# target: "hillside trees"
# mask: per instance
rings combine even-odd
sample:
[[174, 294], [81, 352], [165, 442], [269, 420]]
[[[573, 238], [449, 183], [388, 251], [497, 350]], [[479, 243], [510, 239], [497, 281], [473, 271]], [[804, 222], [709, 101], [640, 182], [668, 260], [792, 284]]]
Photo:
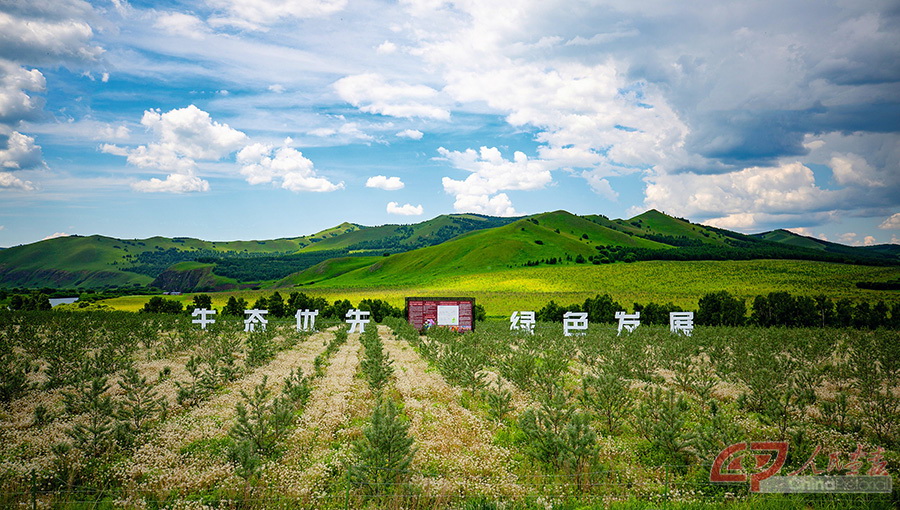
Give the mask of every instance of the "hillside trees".
[[698, 310], [695, 319], [698, 325], [725, 326], [738, 326], [744, 324], [746, 313], [746, 307], [743, 300], [733, 297], [728, 291], [719, 291], [717, 292], [709, 293], [700, 298], [698, 305]]

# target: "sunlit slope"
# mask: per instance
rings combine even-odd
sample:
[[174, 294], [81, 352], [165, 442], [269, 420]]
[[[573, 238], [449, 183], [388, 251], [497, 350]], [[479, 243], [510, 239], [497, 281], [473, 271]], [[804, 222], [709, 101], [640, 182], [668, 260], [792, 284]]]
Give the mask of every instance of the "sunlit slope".
[[320, 263], [301, 272], [295, 273], [277, 282], [274, 287], [283, 287], [303, 285], [307, 285], [331, 279], [356, 269], [370, 266], [375, 263], [381, 261], [383, 257], [345, 257], [330, 259]]
[[387, 285], [411, 283], [426, 283], [449, 275], [480, 273], [525, 266], [528, 262], [575, 260], [579, 257], [585, 260], [598, 253], [597, 247], [612, 244], [648, 247], [665, 247], [660, 244], [619, 233], [565, 212], [556, 212], [519, 220], [506, 226], [471, 233], [439, 245], [388, 257], [370, 266], [352, 271], [327, 281], [325, 285], [355, 287], [371, 285]]
[[549, 213], [540, 214], [529, 218], [537, 222], [536, 224], [544, 227], [564, 237], [584, 241], [588, 244], [595, 245], [636, 247], [643, 248], [669, 248], [670, 246], [613, 229], [583, 217], [577, 216], [566, 211], [557, 211]]
[[339, 235], [328, 236], [302, 248], [303, 252], [330, 250], [376, 251], [407, 251], [418, 248], [435, 245], [466, 233], [483, 229], [501, 226], [510, 223], [514, 219], [493, 217], [471, 214], [457, 214], [453, 215], [443, 215], [420, 223], [408, 225], [387, 225], [355, 228]]
[[689, 242], [698, 242], [710, 245], [725, 246], [728, 236], [719, 231], [712, 229], [677, 218], [669, 216], [654, 209], [652, 209], [629, 219], [616, 219], [612, 220], [600, 215], [591, 215], [585, 216], [586, 219], [608, 227], [634, 236], [658, 240], [665, 243], [675, 242], [683, 245], [685, 240]]
[[805, 236], [801, 236], [782, 229], [776, 230], [755, 236], [760, 239], [810, 249], [820, 250], [824, 251], [826, 249], [825, 245], [811, 238]]
[[256, 241], [236, 241], [220, 242], [186, 238], [153, 237], [145, 239], [119, 239], [98, 235], [61, 237], [0, 250], [0, 283], [8, 287], [72, 287], [76, 286], [91, 287], [136, 285], [148, 285], [155, 278], [129, 270], [140, 263], [141, 256], [148, 254], [161, 254], [172, 251], [192, 253], [231, 253], [250, 254], [254, 253], [273, 254], [295, 252], [311, 243], [310, 239], [316, 236]]

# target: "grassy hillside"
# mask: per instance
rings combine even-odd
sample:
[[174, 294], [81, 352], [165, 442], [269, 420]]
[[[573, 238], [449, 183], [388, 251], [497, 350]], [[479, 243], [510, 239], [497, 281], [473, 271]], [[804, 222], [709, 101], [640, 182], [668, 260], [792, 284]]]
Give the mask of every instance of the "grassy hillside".
[[214, 271], [215, 265], [193, 261], [186, 261], [175, 264], [162, 273], [150, 285], [166, 291], [181, 291], [189, 289], [199, 292], [206, 291], [220, 291], [241, 288], [241, 283], [235, 279], [216, 275]]
[[293, 274], [277, 282], [274, 287], [283, 287], [307, 285], [326, 280], [331, 279], [356, 269], [369, 266], [382, 260], [382, 257], [341, 257], [327, 260], [301, 272]]
[[[502, 268], [483, 273], [453, 274], [423, 278], [421, 282], [406, 280], [388, 280], [380, 284], [353, 285], [357, 280], [330, 279], [323, 282], [279, 291], [285, 296], [293, 290], [331, 300], [348, 299], [355, 304], [366, 298], [383, 299], [398, 307], [404, 306], [406, 297], [426, 295], [464, 295], [474, 297], [493, 317], [508, 317], [513, 310], [537, 310], [552, 299], [560, 304], [580, 303], [589, 297], [607, 293], [630, 309], [633, 303], [671, 303], [694, 310], [699, 298], [709, 292], [724, 290], [749, 302], [754, 296], [780, 291], [809, 296], [825, 295], [834, 300], [845, 298], [855, 301], [884, 301], [890, 304], [900, 301], [900, 291], [877, 291], [856, 288], [856, 281], [888, 281], [900, 277], [900, 268], [864, 266], [808, 261], [775, 260], [748, 261], [654, 261], [619, 264], [590, 265], [569, 263], [561, 266]], [[222, 307], [230, 294], [240, 296], [252, 303], [257, 297], [270, 295], [274, 290], [264, 289], [257, 291], [246, 290], [213, 294], [214, 306]], [[149, 297], [129, 296], [103, 302], [119, 309], [133, 311], [140, 309]], [[192, 295], [173, 297], [189, 304]]]
[[717, 246], [726, 246], [728, 236], [709, 228], [666, 215], [654, 209], [652, 209], [627, 220], [621, 219], [611, 220], [601, 215], [589, 215], [584, 218], [607, 227], [633, 236], [660, 241], [667, 244], [676, 245], [703, 244]]
[[[424, 284], [453, 275], [478, 274], [529, 266], [581, 262], [585, 265], [656, 260], [690, 261], [703, 260], [789, 259], [860, 264], [900, 265], [900, 250], [893, 246], [851, 247], [779, 231], [751, 236], [695, 224], [651, 210], [627, 220], [612, 220], [600, 215], [577, 216], [562, 210], [523, 218], [500, 218], [471, 214], [443, 215], [417, 224], [368, 227], [345, 223], [310, 236], [270, 240], [217, 242], [188, 238], [117, 239], [101, 236], [71, 236], [0, 250], [0, 287], [83, 287], [90, 288], [161, 285], [168, 289], [185, 291], [253, 286], [289, 286], [328, 282], [328, 286], [351, 287]], [[187, 262], [200, 263], [206, 266], [178, 265]]]
[[330, 250], [366, 251], [396, 253], [438, 244], [468, 232], [501, 226], [510, 223], [514, 219], [500, 218], [471, 214], [460, 214], [458, 215], [443, 215], [420, 223], [409, 225], [387, 225], [372, 227], [362, 227], [338, 236], [331, 236], [303, 248], [303, 252]]

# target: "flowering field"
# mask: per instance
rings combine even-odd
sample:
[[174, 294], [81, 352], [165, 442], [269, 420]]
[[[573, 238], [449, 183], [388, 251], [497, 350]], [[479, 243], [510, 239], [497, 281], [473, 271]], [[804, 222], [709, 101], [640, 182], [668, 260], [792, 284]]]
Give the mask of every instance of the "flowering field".
[[697, 327], [691, 337], [671, 334], [668, 329], [645, 325], [618, 338], [614, 327], [592, 325], [586, 335], [565, 337], [559, 324], [538, 323], [535, 335], [510, 331], [504, 322], [478, 323], [477, 332], [459, 335], [440, 329], [421, 336], [401, 319], [370, 325], [365, 333], [348, 333], [344, 324], [321, 324], [317, 333], [297, 333], [292, 322], [270, 321], [268, 331], [244, 333], [241, 322], [221, 320], [203, 332], [185, 316], [101, 312], [80, 314], [27, 312], [0, 314], [0, 507], [125, 508], [597, 508], [719, 507], [895, 507], [898, 495], [751, 495], [747, 483], [715, 484], [709, 481], [710, 465], [723, 448], [742, 441], [786, 441], [790, 444], [783, 472], [890, 475], [896, 483], [900, 467], [900, 347], [896, 331], [874, 330]]

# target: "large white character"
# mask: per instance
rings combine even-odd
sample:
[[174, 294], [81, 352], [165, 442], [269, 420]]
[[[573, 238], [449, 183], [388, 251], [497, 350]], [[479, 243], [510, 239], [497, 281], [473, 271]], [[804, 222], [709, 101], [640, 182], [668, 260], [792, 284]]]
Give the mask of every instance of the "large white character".
[[618, 335], [621, 335], [623, 328], [630, 333], [634, 331], [640, 324], [640, 312], [636, 312], [633, 314], [628, 314], [624, 311], [617, 311], [615, 314], [615, 318], [619, 320], [618, 327]]
[[311, 311], [307, 309], [301, 310], [298, 309], [295, 315], [297, 322], [297, 331], [315, 331], [315, 323], [319, 310]]
[[682, 333], [687, 336], [691, 336], [694, 327], [693, 322], [693, 312], [670, 312], [670, 331], [675, 334]]
[[358, 333], [364, 333], [366, 324], [370, 322], [369, 318], [370, 312], [356, 309], [352, 309], [347, 312], [346, 316], [348, 319], [346, 322], [351, 325], [349, 332], [350, 333], [356, 332], [358, 327]]
[[262, 316], [268, 313], [269, 310], [253, 309], [251, 310], [245, 310], [245, 314], [249, 316], [244, 320], [246, 332], [252, 332], [256, 330], [255, 328], [256, 324], [260, 324], [262, 332], [266, 330], [267, 320]]
[[514, 311], [510, 318], [511, 325], [510, 326], [510, 330], [516, 330], [525, 331], [532, 334], [534, 333], [535, 322], [535, 312], [531, 311]]
[[216, 310], [212, 310], [202, 309], [197, 308], [192, 312], [192, 316], [195, 317], [199, 316], [199, 319], [193, 319], [192, 323], [196, 324], [200, 324], [203, 330], [207, 329], [207, 324], [213, 324], [216, 322], [215, 319], [208, 319], [206, 315], [212, 315], [216, 314]]
[[588, 312], [566, 312], [563, 317], [564, 319], [563, 324], [565, 336], [571, 336], [573, 331], [586, 331], [588, 328]]

